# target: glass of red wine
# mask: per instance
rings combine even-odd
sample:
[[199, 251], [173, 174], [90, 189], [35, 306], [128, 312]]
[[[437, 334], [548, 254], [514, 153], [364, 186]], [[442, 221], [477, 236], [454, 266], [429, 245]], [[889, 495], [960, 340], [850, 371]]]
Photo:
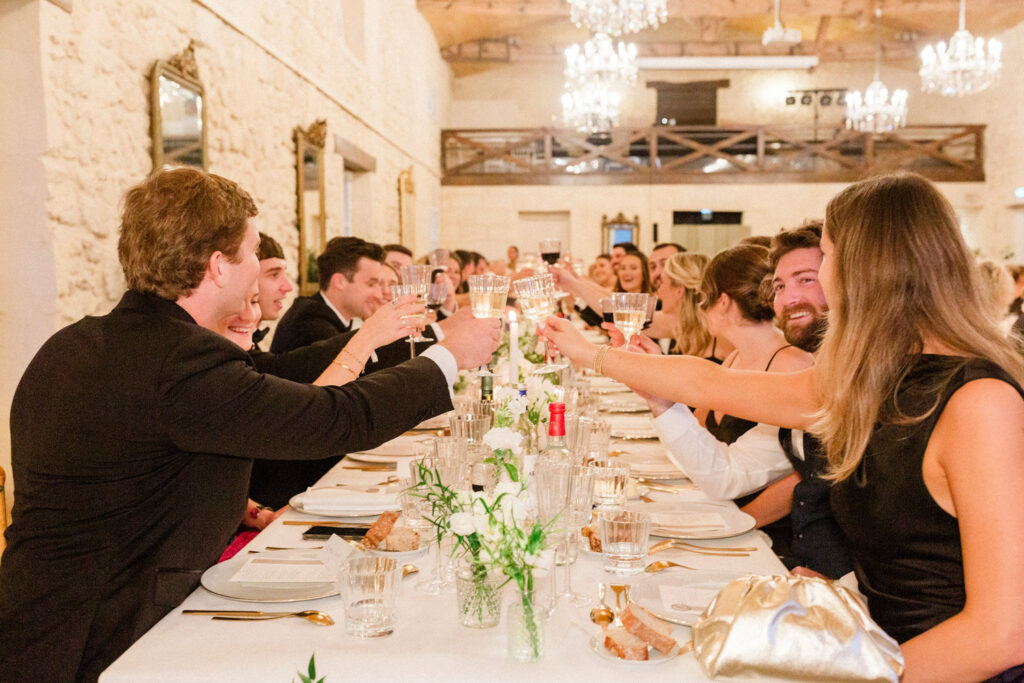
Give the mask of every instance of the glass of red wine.
[[539, 244], [542, 260], [549, 265], [555, 265], [561, 257], [562, 249], [562, 244], [560, 239], [550, 238], [540, 240]]

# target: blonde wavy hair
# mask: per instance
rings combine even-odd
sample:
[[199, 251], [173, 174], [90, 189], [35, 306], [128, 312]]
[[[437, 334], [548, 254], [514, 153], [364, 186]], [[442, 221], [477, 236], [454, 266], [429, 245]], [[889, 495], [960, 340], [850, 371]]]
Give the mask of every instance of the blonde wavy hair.
[[[1017, 382], [1024, 383], [1024, 362], [987, 313], [980, 294], [978, 272], [951, 205], [929, 181], [915, 174], [902, 173], [871, 178], [851, 185], [828, 202], [823, 230], [834, 246], [831, 260], [830, 324], [817, 356], [816, 384], [823, 406], [812, 429], [827, 447], [831, 480], [847, 479], [857, 468], [876, 424], [911, 424], [925, 418], [936, 406], [919, 415], [906, 415], [895, 401], [901, 384], [927, 339], [949, 349], [952, 354], [992, 361], [1010, 374]], [[933, 390], [940, 391], [952, 378], [952, 372], [936, 380]]]
[[698, 308], [701, 298], [700, 285], [703, 271], [710, 260], [706, 255], [697, 253], [685, 253], [681, 252], [674, 255], [666, 262], [663, 277], [667, 277], [672, 287], [685, 287], [678, 308], [678, 320], [673, 330], [677, 350], [683, 355], [698, 355], [704, 352], [712, 341], [712, 337], [707, 328], [705, 319]]

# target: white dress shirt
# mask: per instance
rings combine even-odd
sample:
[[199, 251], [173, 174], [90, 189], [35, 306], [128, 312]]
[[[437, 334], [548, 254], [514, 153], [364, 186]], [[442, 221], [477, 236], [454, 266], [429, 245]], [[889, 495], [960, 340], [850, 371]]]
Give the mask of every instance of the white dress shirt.
[[759, 423], [731, 444], [722, 443], [701, 425], [685, 405], [676, 404], [651, 421], [671, 460], [712, 499], [732, 499], [757, 491], [791, 473], [793, 469], [778, 440], [779, 427]]

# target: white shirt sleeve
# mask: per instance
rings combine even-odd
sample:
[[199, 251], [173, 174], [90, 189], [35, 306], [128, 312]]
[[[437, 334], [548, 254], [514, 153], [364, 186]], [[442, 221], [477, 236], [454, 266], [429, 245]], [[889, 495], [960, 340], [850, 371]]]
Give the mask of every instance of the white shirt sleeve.
[[430, 326], [434, 332], [436, 341], [439, 342], [443, 341], [445, 336], [443, 331], [439, 324], [435, 322], [436, 323], [430, 323]]
[[759, 423], [731, 444], [723, 444], [701, 425], [686, 406], [677, 404], [651, 421], [671, 460], [712, 499], [733, 499], [759, 490], [793, 471], [778, 441], [779, 427]]
[[417, 356], [428, 358], [437, 364], [443, 373], [447, 382], [450, 395], [452, 392], [453, 386], [458, 374], [458, 368], [456, 360], [450, 351], [439, 344], [433, 344]]

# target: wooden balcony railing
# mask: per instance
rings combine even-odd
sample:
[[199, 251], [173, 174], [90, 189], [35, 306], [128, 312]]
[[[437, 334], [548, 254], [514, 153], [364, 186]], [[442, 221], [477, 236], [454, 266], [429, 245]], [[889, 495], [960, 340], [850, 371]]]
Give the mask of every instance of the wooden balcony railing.
[[441, 140], [443, 185], [522, 184], [645, 184], [815, 182], [850, 182], [879, 172], [899, 169], [914, 171], [940, 182], [984, 181], [983, 142], [985, 125], [930, 125], [907, 127], [893, 133], [871, 134], [839, 129], [830, 139], [814, 139], [809, 130], [773, 126], [620, 128], [602, 136], [589, 136], [569, 130], [549, 128], [443, 130]]

